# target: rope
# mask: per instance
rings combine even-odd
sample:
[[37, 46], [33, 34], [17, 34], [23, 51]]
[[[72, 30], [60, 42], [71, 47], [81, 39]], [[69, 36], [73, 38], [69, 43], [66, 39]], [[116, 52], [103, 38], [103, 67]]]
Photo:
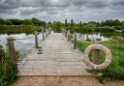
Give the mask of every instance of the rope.
[[15, 40], [24, 40], [28, 39], [33, 38], [34, 34], [33, 36], [26, 38], [15, 38]]
[[34, 38], [32, 37], [38, 34], [38, 33], [42, 33], [40, 32], [35, 33], [33, 36], [30, 37], [24, 38], [15, 38], [15, 40], [24, 40], [32, 38]]

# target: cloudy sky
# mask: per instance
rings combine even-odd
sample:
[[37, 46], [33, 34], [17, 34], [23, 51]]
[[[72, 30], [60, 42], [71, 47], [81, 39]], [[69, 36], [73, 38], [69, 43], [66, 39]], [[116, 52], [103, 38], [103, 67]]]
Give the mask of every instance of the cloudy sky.
[[69, 23], [71, 18], [72, 20], [73, 18], [74, 22], [78, 22], [77, 23], [81, 21], [83, 22], [94, 21], [100, 21], [108, 19], [119, 19], [120, 21], [124, 20], [124, 0], [0, 0], [0, 17], [3, 18], [7, 19], [8, 18], [29, 19], [27, 18], [32, 19], [30, 18], [35, 17], [41, 20], [48, 21], [59, 21], [64, 22], [66, 18], [67, 19]]

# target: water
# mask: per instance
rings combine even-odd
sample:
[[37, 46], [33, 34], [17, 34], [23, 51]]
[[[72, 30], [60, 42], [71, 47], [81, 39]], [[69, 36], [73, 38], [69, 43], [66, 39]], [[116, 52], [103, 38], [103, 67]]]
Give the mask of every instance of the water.
[[[111, 34], [106, 34], [102, 33], [104, 34], [100, 33], [96, 33], [92, 34], [88, 34], [88, 39], [93, 40], [95, 40], [97, 38], [101, 38], [102, 41], [105, 41], [110, 39], [112, 35], [113, 34], [109, 35]], [[81, 34], [84, 36], [84, 40], [87, 40], [87, 34]], [[79, 35], [79, 34], [78, 33], [78, 35]]]
[[[24, 58], [26, 54], [28, 54], [31, 49], [35, 46], [35, 37], [33, 35], [33, 34], [26, 35], [25, 33], [20, 33], [22, 34], [13, 34], [9, 35], [5, 34], [0, 34], [0, 43], [3, 47], [3, 49], [6, 49], [6, 45], [7, 41], [6, 39], [8, 39], [6, 38], [10, 36], [16, 38], [25, 38], [33, 36], [33, 38], [28, 39], [24, 40], [18, 40], [14, 41], [15, 49], [19, 51], [21, 55], [21, 58]], [[95, 34], [88, 34], [88, 38], [92, 40], [94, 39], [95, 40], [97, 38], [101, 38], [103, 42], [104, 41], [107, 40], [111, 38], [111, 35], [109, 34], [93, 33]], [[42, 39], [42, 34], [39, 34], [38, 37], [38, 41], [39, 43]], [[84, 40], [88, 39], [87, 38], [87, 34], [83, 34], [84, 36]]]
[[[20, 52], [21, 56], [21, 58], [24, 58], [26, 54], [28, 54], [31, 49], [35, 46], [35, 38], [33, 34], [26, 35], [25, 33], [20, 33], [22, 34], [10, 34], [12, 35], [2, 34], [0, 36], [0, 45], [2, 45], [4, 50], [6, 49], [7, 39], [6, 41], [7, 37], [21, 38], [25, 38], [32, 37], [32, 38], [24, 40], [18, 40], [14, 41], [15, 49]], [[42, 38], [42, 34], [39, 34], [38, 37], [38, 43], [41, 42]]]

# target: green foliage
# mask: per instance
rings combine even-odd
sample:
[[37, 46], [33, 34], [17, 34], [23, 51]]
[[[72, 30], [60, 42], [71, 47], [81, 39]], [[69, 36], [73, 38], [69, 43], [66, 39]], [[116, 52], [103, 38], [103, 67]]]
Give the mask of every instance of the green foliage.
[[42, 54], [42, 47], [38, 47], [38, 53], [36, 54]]
[[29, 19], [25, 19], [23, 22], [24, 25], [33, 25], [33, 22]]
[[[124, 61], [124, 57], [123, 57], [124, 55], [123, 50], [124, 52], [124, 48], [121, 47], [121, 48], [115, 45], [119, 45], [115, 42], [117, 41], [113, 41], [116, 40], [112, 38], [112, 39], [108, 41], [104, 41], [103, 44], [104, 45], [108, 47], [111, 51], [112, 55], [112, 62], [110, 66], [104, 70], [97, 71], [97, 73], [101, 73], [104, 75], [100, 76], [99, 77], [96, 73], [96, 76], [99, 80], [102, 84], [103, 83], [107, 80], [110, 80], [115, 81], [116, 79], [120, 79], [124, 80], [124, 63], [123, 65]], [[79, 48], [79, 51], [80, 49], [83, 53], [84, 51], [89, 44], [90, 46], [90, 43], [78, 41], [77, 43], [77, 47]], [[103, 63], [105, 59], [105, 56], [103, 52], [100, 52], [100, 55], [99, 64]], [[89, 56], [90, 60], [92, 59], [92, 54], [91, 52]], [[95, 72], [91, 70], [90, 72], [94, 73]], [[120, 46], [122, 45], [124, 44], [120, 44]]]
[[12, 23], [14, 25], [22, 25], [23, 24], [23, 20], [17, 19], [9, 19]]
[[4, 25], [4, 21], [1, 17], [0, 20], [0, 25]]
[[10, 56], [9, 53], [3, 50], [1, 44], [0, 46], [0, 53], [1, 51], [0, 56], [0, 76], [1, 74], [0, 79], [0, 86], [8, 86], [13, 82], [16, 77], [17, 72], [16, 69], [16, 63], [15, 63], [10, 60]]
[[68, 26], [67, 19], [65, 19], [65, 27], [67, 27]]
[[94, 27], [95, 31], [98, 32], [115, 32], [113, 31], [115, 30], [110, 27]]
[[41, 31], [40, 27], [39, 26], [35, 26], [25, 25], [16, 25], [8, 26], [10, 25], [6, 26], [2, 25], [0, 27], [0, 32], [4, 33], [3, 32], [9, 33], [13, 33], [16, 32], [14, 33], [23, 32], [28, 32]]
[[71, 19], [71, 25], [69, 26], [73, 27], [74, 25], [73, 19]]
[[55, 29], [52, 29], [56, 32], [61, 32], [61, 29], [62, 23], [58, 21], [59, 22], [54, 22], [53, 28]]
[[13, 25], [11, 21], [9, 20], [5, 20], [5, 24], [8, 25]]
[[112, 27], [116, 30], [122, 30], [122, 26], [114, 26]]

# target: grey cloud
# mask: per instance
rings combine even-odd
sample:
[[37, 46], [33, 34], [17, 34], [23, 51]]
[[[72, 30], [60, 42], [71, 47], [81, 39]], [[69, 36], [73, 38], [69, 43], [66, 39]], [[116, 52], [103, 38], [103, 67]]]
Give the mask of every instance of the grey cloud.
[[98, 9], [101, 8], [108, 6], [108, 3], [105, 1], [101, 0], [97, 0], [93, 1], [93, 0], [87, 3], [88, 8], [89, 7], [94, 7]]
[[47, 21], [53, 21], [57, 19], [57, 20], [62, 21], [67, 18], [68, 19], [72, 19], [72, 18], [77, 21], [75, 22], [84, 21], [92, 20], [101, 21], [103, 19], [118, 18], [122, 20], [124, 20], [124, 9], [123, 11], [124, 5], [124, 0], [106, 0], [108, 1], [102, 0], [0, 0], [0, 17], [6, 18], [10, 18], [16, 15], [15, 17], [20, 18], [29, 18], [36, 17], [42, 20], [43, 19]]
[[124, 7], [124, 0], [111, 0], [110, 3], [111, 4], [114, 6], [123, 5]]

